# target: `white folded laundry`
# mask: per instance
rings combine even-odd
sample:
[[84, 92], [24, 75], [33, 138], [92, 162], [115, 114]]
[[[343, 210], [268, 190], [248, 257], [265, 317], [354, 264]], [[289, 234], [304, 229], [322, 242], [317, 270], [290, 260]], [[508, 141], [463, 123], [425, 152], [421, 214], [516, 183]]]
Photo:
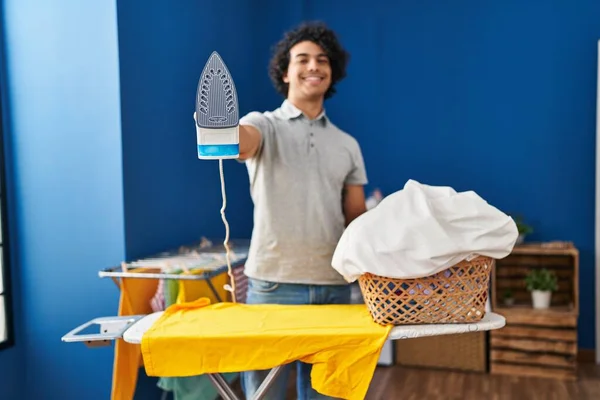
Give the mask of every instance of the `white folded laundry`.
[[450, 187], [425, 185], [410, 179], [402, 189], [386, 197], [375, 207], [354, 220], [342, 234], [333, 256], [332, 265], [348, 282], [353, 282], [362, 274], [369, 273], [392, 278], [410, 279], [428, 276], [444, 270], [464, 260], [480, 255], [500, 259], [505, 257], [512, 251], [518, 236], [517, 226], [513, 219], [485, 201], [473, 191], [457, 192]]

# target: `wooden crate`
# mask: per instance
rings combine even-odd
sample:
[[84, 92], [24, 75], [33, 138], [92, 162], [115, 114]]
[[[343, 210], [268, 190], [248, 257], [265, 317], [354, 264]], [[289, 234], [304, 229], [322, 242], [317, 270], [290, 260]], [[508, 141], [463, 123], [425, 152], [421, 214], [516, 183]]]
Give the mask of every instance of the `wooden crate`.
[[[497, 260], [492, 277], [492, 308], [506, 318], [506, 326], [502, 329], [490, 332], [490, 373], [568, 379], [576, 378], [578, 301], [579, 253], [570, 243], [562, 244], [533, 244], [515, 247], [514, 251], [506, 259]], [[533, 268], [545, 268], [555, 271], [559, 279], [559, 290], [553, 294], [550, 310], [534, 310], [531, 305], [531, 294], [525, 289], [524, 279], [528, 271]], [[511, 289], [516, 299], [515, 304], [511, 306], [503, 305], [502, 294], [507, 288]]]
[[425, 367], [456, 370], [482, 372], [487, 372], [486, 332], [473, 332], [459, 335], [446, 335], [416, 338], [408, 340], [399, 340], [395, 342], [396, 364], [406, 366]]

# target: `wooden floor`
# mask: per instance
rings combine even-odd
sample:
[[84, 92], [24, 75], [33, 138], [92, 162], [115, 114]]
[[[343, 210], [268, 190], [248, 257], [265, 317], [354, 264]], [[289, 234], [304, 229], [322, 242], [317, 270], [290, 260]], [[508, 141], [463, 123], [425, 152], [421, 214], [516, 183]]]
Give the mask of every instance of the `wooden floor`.
[[[551, 379], [497, 375], [418, 368], [410, 368], [398, 366], [386, 367], [378, 367], [371, 383], [369, 391], [365, 400], [522, 400], [600, 400], [600, 365], [590, 364], [579, 365], [578, 381], [562, 381]], [[291, 375], [289, 389], [285, 400], [296, 398], [295, 383]], [[243, 398], [239, 385], [235, 385], [235, 390], [239, 396]]]
[[467, 400], [474, 399], [497, 400], [575, 400], [600, 399], [600, 366], [593, 364], [582, 364], [579, 368], [579, 376], [577, 381], [561, 381], [550, 379], [494, 375], [479, 373], [468, 373], [440, 370], [401, 367], [397, 366], [378, 368], [373, 378], [366, 400], [450, 400], [454, 399]]

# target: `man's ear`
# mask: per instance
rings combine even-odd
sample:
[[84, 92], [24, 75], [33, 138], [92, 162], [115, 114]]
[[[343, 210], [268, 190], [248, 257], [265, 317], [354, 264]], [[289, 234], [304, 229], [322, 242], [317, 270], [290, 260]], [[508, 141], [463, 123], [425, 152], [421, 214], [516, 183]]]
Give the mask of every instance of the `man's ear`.
[[282, 81], [285, 83], [289, 83], [289, 79], [287, 71], [284, 71], [283, 75], [282, 76]]

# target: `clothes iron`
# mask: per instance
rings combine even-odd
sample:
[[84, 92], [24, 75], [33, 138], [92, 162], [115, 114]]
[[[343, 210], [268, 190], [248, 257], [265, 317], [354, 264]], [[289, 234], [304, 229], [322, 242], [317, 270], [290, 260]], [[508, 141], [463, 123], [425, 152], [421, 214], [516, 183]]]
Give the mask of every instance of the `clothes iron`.
[[237, 93], [234, 82], [227, 67], [218, 53], [214, 51], [206, 62], [198, 83], [196, 98], [195, 114], [198, 152], [198, 159], [234, 159], [239, 157], [239, 117]]
[[239, 159], [239, 115], [237, 94], [233, 80], [227, 67], [218, 53], [214, 50], [204, 67], [197, 86], [196, 100], [194, 117], [196, 126], [197, 146], [198, 158], [206, 160], [218, 160], [223, 203], [220, 212], [225, 228], [224, 246], [226, 250], [226, 255], [230, 284], [225, 285], [225, 289], [231, 293], [232, 301], [236, 302], [235, 289], [235, 280], [232, 272], [229, 243], [230, 228], [225, 215], [226, 201], [226, 196], [223, 166], [223, 159]]

